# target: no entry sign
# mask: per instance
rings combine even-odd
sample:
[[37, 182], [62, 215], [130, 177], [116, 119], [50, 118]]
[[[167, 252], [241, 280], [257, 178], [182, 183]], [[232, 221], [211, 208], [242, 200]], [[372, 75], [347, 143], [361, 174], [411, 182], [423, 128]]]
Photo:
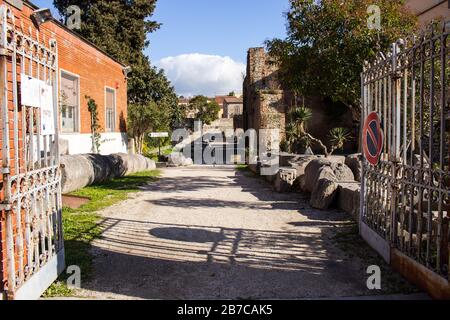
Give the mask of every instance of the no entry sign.
[[379, 116], [376, 112], [373, 112], [368, 115], [364, 124], [362, 135], [362, 139], [363, 151], [364, 155], [368, 162], [374, 166], [376, 166], [379, 162], [383, 147], [384, 137]]

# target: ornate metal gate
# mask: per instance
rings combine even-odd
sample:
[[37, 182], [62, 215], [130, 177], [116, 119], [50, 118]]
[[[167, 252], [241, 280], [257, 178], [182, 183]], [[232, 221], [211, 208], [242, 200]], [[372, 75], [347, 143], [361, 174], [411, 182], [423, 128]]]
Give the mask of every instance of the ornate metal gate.
[[[3, 272], [4, 278], [3, 289], [8, 299], [22, 299], [37, 298], [55, 279], [64, 268], [64, 250], [61, 220], [61, 196], [58, 141], [58, 109], [57, 105], [58, 93], [58, 54], [55, 40], [46, 38], [33, 28], [24, 29], [23, 22], [16, 18], [10, 8], [4, 5], [0, 9], [0, 73], [2, 170], [3, 178], [1, 190], [1, 209], [2, 217], [1, 232], [5, 241], [3, 257], [6, 257], [6, 268]], [[26, 76], [41, 80], [49, 88], [53, 106], [53, 132], [45, 134], [43, 125], [42, 108], [21, 104], [24, 99], [20, 94]]]
[[371, 240], [383, 255], [383, 248], [395, 248], [442, 277], [449, 280], [449, 264], [450, 176], [449, 172], [450, 122], [449, 91], [450, 85], [449, 37], [447, 28], [435, 26], [419, 37], [398, 41], [386, 55], [380, 53], [374, 62], [365, 66], [362, 76], [362, 120], [371, 112], [375, 111], [379, 114], [384, 132], [385, 142], [380, 163], [375, 167], [364, 161], [361, 200], [361, 227], [362, 233], [372, 230], [378, 239]]

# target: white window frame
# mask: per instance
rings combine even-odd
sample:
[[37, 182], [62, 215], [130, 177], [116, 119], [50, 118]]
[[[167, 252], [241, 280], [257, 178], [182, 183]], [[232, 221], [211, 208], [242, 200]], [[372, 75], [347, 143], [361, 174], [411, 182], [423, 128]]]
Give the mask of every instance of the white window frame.
[[[104, 118], [105, 122], [105, 132], [108, 133], [113, 133], [117, 131], [117, 120], [117, 91], [114, 87], [105, 86], [104, 91], [104, 106], [105, 114]], [[109, 90], [113, 92], [114, 92], [114, 106], [113, 111], [114, 117], [114, 121], [113, 123], [114, 127], [110, 131], [107, 127], [107, 91]]]
[[[63, 73], [68, 75], [69, 76], [76, 78], [78, 83], [78, 100], [77, 121], [75, 125], [75, 130], [72, 132], [64, 132], [62, 126], [62, 112], [59, 112], [59, 118], [61, 127], [60, 132], [63, 135], [77, 134], [81, 133], [81, 87], [80, 76], [77, 74], [71, 72], [64, 69], [60, 68], [59, 79], [60, 86], [62, 89], [62, 77]], [[61, 92], [59, 92], [58, 95], [59, 102], [59, 106], [61, 106], [62, 101], [61, 100]]]

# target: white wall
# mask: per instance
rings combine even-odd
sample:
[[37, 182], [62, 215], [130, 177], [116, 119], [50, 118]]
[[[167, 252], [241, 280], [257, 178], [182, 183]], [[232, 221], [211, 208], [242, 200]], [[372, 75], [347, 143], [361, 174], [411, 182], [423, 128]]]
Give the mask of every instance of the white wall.
[[[101, 138], [100, 153], [103, 155], [108, 155], [114, 153], [127, 153], [128, 138], [126, 133], [102, 133]], [[91, 134], [76, 134], [60, 134], [60, 139], [68, 141], [68, 151], [70, 155], [79, 154], [92, 153], [92, 139]]]

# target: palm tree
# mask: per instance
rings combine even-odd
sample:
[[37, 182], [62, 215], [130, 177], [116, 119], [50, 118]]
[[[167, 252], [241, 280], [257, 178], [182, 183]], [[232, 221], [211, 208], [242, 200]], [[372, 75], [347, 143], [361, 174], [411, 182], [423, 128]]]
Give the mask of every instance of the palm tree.
[[289, 117], [291, 121], [291, 123], [294, 127], [296, 131], [297, 138], [298, 138], [305, 135], [306, 133], [306, 124], [312, 117], [312, 110], [304, 106], [300, 106], [302, 107], [296, 107], [292, 109], [289, 113]]
[[331, 141], [333, 145], [330, 154], [332, 154], [335, 150], [339, 149], [343, 149], [345, 143], [349, 140], [351, 136], [349, 131], [346, 128], [338, 127], [337, 128], [333, 128], [330, 132], [330, 141]]

